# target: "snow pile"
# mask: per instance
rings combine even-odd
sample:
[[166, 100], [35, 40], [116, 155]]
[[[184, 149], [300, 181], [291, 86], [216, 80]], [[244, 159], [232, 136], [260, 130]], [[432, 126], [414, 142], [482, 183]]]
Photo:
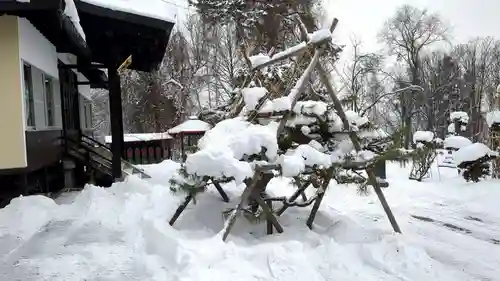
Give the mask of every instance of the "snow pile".
[[488, 112], [486, 115], [486, 121], [489, 127], [491, 127], [495, 124], [500, 124], [500, 112], [499, 110], [495, 110], [495, 111]]
[[350, 110], [348, 110], [344, 112], [346, 116], [351, 125], [353, 125], [356, 127], [360, 127], [364, 125], [369, 122], [368, 118], [364, 117], [361, 117], [357, 112]]
[[318, 43], [322, 41], [326, 40], [332, 37], [332, 32], [331, 34], [330, 30], [325, 28], [326, 29], [321, 29], [316, 31], [309, 35], [309, 42], [314, 43], [312, 44]]
[[455, 124], [452, 123], [448, 125], [447, 129], [448, 133], [453, 134], [455, 133]]
[[241, 90], [244, 101], [246, 105], [249, 110], [253, 110], [258, 106], [259, 102], [268, 92], [266, 88], [262, 87], [255, 87], [251, 88], [245, 88]]
[[160, 163], [156, 164], [140, 165], [136, 165], [138, 168], [143, 170], [146, 174], [151, 175], [151, 179], [147, 179], [148, 182], [156, 184], [163, 185], [167, 183], [174, 177], [175, 177], [177, 172], [180, 167], [180, 164], [171, 160], [165, 160]]
[[464, 137], [460, 136], [450, 136], [444, 139], [443, 146], [445, 149], [460, 149], [467, 146], [471, 145], [472, 143], [470, 140]]
[[461, 163], [475, 161], [483, 157], [498, 156], [498, 152], [492, 151], [487, 145], [480, 143], [475, 143], [461, 148], [457, 151], [453, 155], [455, 163], [459, 164]]
[[414, 143], [425, 142], [429, 143], [433, 141], [434, 137], [434, 133], [429, 131], [416, 131], [413, 136], [413, 141]]
[[[459, 281], [482, 280], [496, 280], [500, 273], [500, 248], [494, 244], [500, 234], [498, 200], [500, 192], [497, 181], [479, 183], [472, 188], [454, 173], [442, 172], [443, 179], [426, 182], [408, 182], [407, 170], [389, 162], [388, 178], [397, 188], [390, 188], [384, 191], [405, 234], [398, 235], [393, 234], [374, 193], [360, 197], [355, 189], [332, 184], [323, 200], [323, 207], [318, 214], [312, 232], [304, 225], [311, 208], [289, 208], [279, 219], [286, 231], [281, 235], [265, 236], [265, 222], [255, 225], [239, 219], [227, 243], [222, 243], [218, 234], [224, 224], [220, 213], [238, 202], [242, 189], [231, 184], [223, 186], [231, 199], [230, 204], [220, 204], [220, 197], [212, 188], [199, 196], [197, 204], [189, 206], [172, 228], [166, 222], [183, 198], [172, 194], [166, 185], [156, 185], [131, 177], [106, 189], [90, 186], [66, 204], [57, 205], [50, 199], [39, 196], [20, 197], [0, 212], [0, 280], [40, 280], [62, 281], [73, 280], [165, 280], [206, 281], [261, 280], [265, 281], [304, 280], [316, 281], [333, 280], [393, 281], [450, 280]], [[270, 182], [268, 190], [275, 196], [288, 196], [297, 189], [288, 180], [277, 178]]]
[[328, 108], [328, 106], [325, 102], [308, 100], [309, 101], [298, 101], [293, 109], [294, 113], [299, 114], [321, 116], [325, 115], [326, 112]]
[[81, 0], [87, 3], [97, 6], [113, 10], [129, 13], [160, 20], [167, 22], [174, 23], [176, 22], [177, 13], [177, 9], [176, 5], [172, 2], [159, 0], [148, 0], [146, 5], [144, 4], [144, 0]]
[[263, 64], [264, 64], [270, 61], [270, 57], [268, 55], [260, 53], [260, 54], [248, 57], [252, 66], [252, 68], [256, 68]]
[[168, 130], [169, 134], [173, 135], [181, 133], [196, 133], [205, 132], [211, 129], [211, 125], [201, 120], [200, 120], [195, 116], [191, 116], [188, 120], [175, 127]]
[[469, 121], [469, 117], [467, 113], [462, 111], [456, 111], [450, 113], [450, 120], [453, 122], [457, 121], [461, 123], [467, 124]]
[[257, 125], [248, 122], [241, 118], [234, 118], [225, 120], [220, 122], [212, 129], [208, 131], [200, 140], [198, 144], [200, 150], [188, 156], [186, 162], [186, 171], [190, 174], [194, 174], [198, 176], [208, 176], [217, 178], [226, 177], [234, 177], [237, 183], [241, 183], [244, 179], [253, 175], [252, 164], [241, 159], [245, 157], [261, 154], [264, 148], [267, 159], [274, 160], [277, 156], [278, 145], [276, 135], [277, 123], [271, 123], [267, 126]]
[[306, 167], [318, 166], [321, 167], [330, 167], [331, 163], [331, 156], [325, 154], [319, 151], [311, 145], [301, 145], [292, 151], [284, 155], [281, 155], [278, 162], [281, 166], [282, 170], [282, 175], [285, 177], [291, 177], [298, 176], [299, 174], [304, 172]]
[[269, 113], [276, 112], [287, 111], [291, 109], [291, 102], [288, 96], [284, 96], [271, 100], [267, 100], [266, 102], [259, 112], [262, 113]]

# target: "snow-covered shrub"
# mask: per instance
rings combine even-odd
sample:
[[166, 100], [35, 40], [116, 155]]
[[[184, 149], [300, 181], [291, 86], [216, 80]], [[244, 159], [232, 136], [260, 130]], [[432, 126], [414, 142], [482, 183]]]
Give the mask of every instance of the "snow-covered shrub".
[[[489, 127], [489, 144], [492, 149], [498, 151], [500, 148], [500, 110], [494, 110], [486, 114], [486, 120]], [[492, 176], [495, 178], [500, 178], [500, 159], [498, 158], [492, 162]]]
[[412, 169], [409, 176], [409, 179], [420, 181], [428, 175], [430, 169], [432, 164], [437, 156], [436, 149], [442, 145], [442, 140], [438, 138], [435, 138], [435, 133], [428, 131], [418, 131], [414, 133], [413, 140], [415, 148], [412, 158]]
[[494, 158], [498, 157], [498, 153], [492, 150], [484, 144], [480, 143], [473, 143], [473, 144], [463, 147], [454, 153], [454, 160], [462, 171], [463, 176], [466, 181], [470, 181], [477, 182], [481, 179], [485, 177], [490, 175], [490, 166], [489, 161]]

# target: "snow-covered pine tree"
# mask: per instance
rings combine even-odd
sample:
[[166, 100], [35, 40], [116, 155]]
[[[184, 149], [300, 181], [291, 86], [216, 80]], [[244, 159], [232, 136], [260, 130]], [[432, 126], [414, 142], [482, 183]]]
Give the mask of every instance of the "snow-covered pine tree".
[[454, 153], [454, 159], [458, 166], [463, 172], [462, 174], [465, 180], [468, 181], [478, 182], [482, 179], [490, 175], [490, 160], [494, 159], [498, 157], [498, 152], [492, 151], [489, 147], [484, 144], [480, 143], [474, 143], [460, 149]]
[[[244, 210], [251, 213], [264, 213], [266, 217], [279, 232], [284, 231], [275, 216], [275, 212], [265, 203], [278, 200], [283, 206], [276, 214], [280, 214], [288, 207], [314, 205], [306, 225], [311, 227], [325, 192], [334, 176], [342, 171], [364, 172], [367, 178], [360, 174], [361, 183], [364, 187], [372, 185], [395, 231], [401, 232], [386, 201], [373, 170], [377, 161], [399, 159], [409, 154], [391, 145], [390, 138], [379, 130], [365, 117], [360, 117], [356, 112], [344, 110], [331, 83], [330, 74], [321, 62], [332, 58], [328, 56], [333, 48], [331, 35], [337, 24], [336, 19], [329, 29], [323, 29], [310, 33], [299, 17], [295, 16], [303, 41], [288, 49], [270, 56], [262, 54], [246, 58], [251, 70], [242, 83], [244, 87], [235, 90], [236, 95], [231, 104], [229, 113], [222, 114], [218, 112], [208, 116], [217, 116], [225, 118], [215, 124], [198, 143], [198, 151], [188, 156], [181, 169], [180, 176], [174, 179], [172, 185], [173, 189], [186, 191], [188, 195], [185, 202], [170, 222], [172, 224], [196, 193], [203, 191], [210, 181], [233, 181], [238, 185], [245, 186], [240, 202], [230, 214], [223, 235], [223, 240], [227, 237], [236, 217]], [[272, 95], [259, 78], [277, 63], [290, 60], [307, 52], [313, 54], [299, 78], [295, 80], [290, 90]], [[265, 195], [266, 184], [276, 175], [293, 178], [298, 185], [297, 193], [288, 198], [270, 198]], [[317, 78], [321, 83], [320, 97], [314, 98], [307, 94], [306, 90], [312, 77]], [[312, 186], [316, 190], [315, 195], [301, 203], [295, 201], [304, 189]]]

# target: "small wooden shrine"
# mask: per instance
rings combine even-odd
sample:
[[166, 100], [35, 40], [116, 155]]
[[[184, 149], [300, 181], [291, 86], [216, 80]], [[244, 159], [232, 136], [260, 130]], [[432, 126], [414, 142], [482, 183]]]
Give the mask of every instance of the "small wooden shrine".
[[212, 126], [208, 123], [198, 119], [197, 116], [191, 116], [187, 120], [180, 124], [175, 127], [168, 130], [168, 134], [173, 137], [173, 141], [172, 160], [180, 160], [184, 161], [189, 153], [194, 149], [197, 144], [199, 139], [204, 135], [206, 131], [210, 130]]

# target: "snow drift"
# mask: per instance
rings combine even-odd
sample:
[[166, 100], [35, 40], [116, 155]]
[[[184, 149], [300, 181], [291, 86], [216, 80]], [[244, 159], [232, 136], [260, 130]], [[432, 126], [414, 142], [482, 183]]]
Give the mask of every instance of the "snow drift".
[[[218, 235], [223, 226], [222, 211], [234, 205], [242, 190], [234, 185], [226, 189], [233, 202], [226, 204], [211, 190], [199, 196], [197, 205], [190, 205], [173, 228], [167, 223], [183, 196], [169, 192], [168, 181], [179, 164], [167, 161], [160, 164], [143, 167], [154, 177], [150, 180], [144, 181], [132, 176], [108, 189], [89, 186], [72, 198], [57, 203], [42, 196], [19, 197], [0, 212], [0, 280], [49, 280], [53, 281], [90, 280], [179, 280], [187, 281], [266, 280], [486, 280], [494, 280], [498, 276], [500, 265], [500, 249], [487, 240], [500, 234], [498, 210], [494, 197], [495, 183], [465, 187], [462, 178], [452, 178], [443, 183], [408, 183], [406, 170], [394, 165], [389, 168], [389, 179], [396, 188], [389, 188], [386, 192], [398, 218], [402, 221], [403, 236], [392, 233], [374, 194], [366, 197], [357, 195], [355, 188], [332, 185], [325, 199], [324, 207], [318, 215], [313, 232], [304, 225], [309, 209], [291, 208], [280, 217], [286, 233], [266, 237], [264, 224], [253, 225], [243, 219], [239, 219], [228, 243], [223, 243]], [[413, 214], [443, 220], [472, 230], [471, 234], [464, 234], [441, 227], [434, 223], [412, 219]], [[277, 196], [288, 195], [295, 189], [286, 179], [276, 178], [270, 184], [269, 191]], [[465, 221], [467, 215], [491, 222], [486, 227], [478, 221]]]

